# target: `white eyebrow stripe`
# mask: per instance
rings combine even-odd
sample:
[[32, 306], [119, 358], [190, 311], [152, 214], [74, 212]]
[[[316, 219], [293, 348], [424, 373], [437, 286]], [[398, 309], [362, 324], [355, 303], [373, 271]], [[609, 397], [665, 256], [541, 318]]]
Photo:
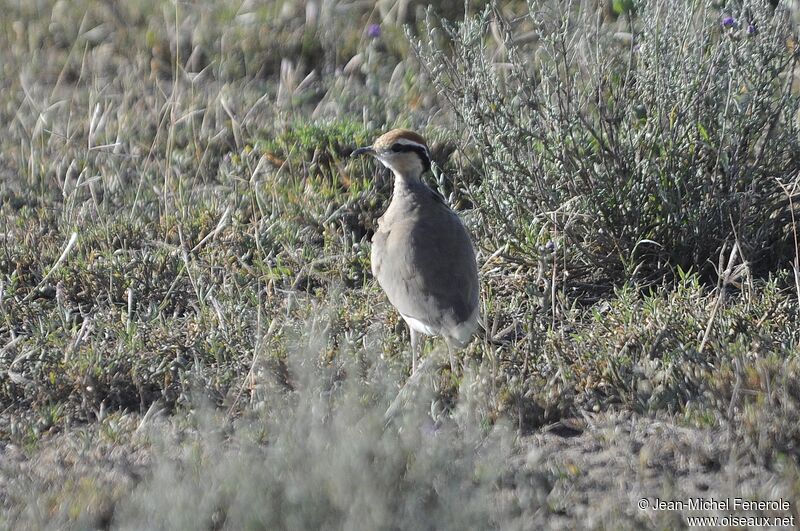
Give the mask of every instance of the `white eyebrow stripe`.
[[394, 142], [398, 143], [423, 147], [427, 147], [425, 145], [407, 138], [401, 138], [403, 137], [399, 138]]

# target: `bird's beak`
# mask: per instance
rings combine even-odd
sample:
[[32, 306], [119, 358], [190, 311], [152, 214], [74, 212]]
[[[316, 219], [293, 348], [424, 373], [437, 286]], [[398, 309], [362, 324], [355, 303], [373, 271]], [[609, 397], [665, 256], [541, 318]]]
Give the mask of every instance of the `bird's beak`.
[[372, 146], [368, 146], [366, 147], [362, 147], [357, 149], [352, 152], [350, 156], [352, 157], [359, 156], [364, 154], [368, 154], [374, 156], [376, 155], [376, 153]]

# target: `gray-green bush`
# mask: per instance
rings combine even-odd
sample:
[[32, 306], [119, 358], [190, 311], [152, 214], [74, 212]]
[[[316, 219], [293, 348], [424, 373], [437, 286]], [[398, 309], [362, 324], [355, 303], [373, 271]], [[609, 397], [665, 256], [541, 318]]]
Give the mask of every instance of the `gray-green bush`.
[[591, 2], [552, 2], [531, 0], [526, 14], [511, 20], [497, 6], [456, 25], [429, 17], [430, 37], [415, 42], [416, 51], [438, 89], [451, 103], [486, 174], [479, 193], [487, 235], [494, 235], [498, 247], [507, 242], [519, 256], [535, 264], [542, 244], [551, 240], [560, 245], [572, 278], [657, 279], [679, 267], [710, 272], [708, 260], [715, 264], [724, 242], [738, 241], [745, 260], [764, 273], [794, 258], [789, 197], [795, 200], [800, 168], [800, 103], [796, 83], [798, 56], [795, 28], [785, 7], [772, 8], [765, 2], [729, 2], [720, 9], [716, 1], [674, 2], [659, 0], [614, 4], [621, 14], [615, 19]]

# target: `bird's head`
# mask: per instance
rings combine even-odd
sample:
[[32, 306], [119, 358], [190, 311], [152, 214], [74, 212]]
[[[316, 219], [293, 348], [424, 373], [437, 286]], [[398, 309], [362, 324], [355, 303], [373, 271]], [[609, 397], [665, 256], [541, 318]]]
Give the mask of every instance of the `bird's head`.
[[430, 170], [431, 164], [430, 152], [424, 139], [418, 134], [412, 131], [403, 129], [394, 129], [377, 138], [371, 146], [359, 148], [353, 151], [351, 156], [356, 156], [364, 154], [368, 154], [378, 159], [383, 165], [392, 170], [395, 174], [405, 178], [418, 178], [426, 171]]

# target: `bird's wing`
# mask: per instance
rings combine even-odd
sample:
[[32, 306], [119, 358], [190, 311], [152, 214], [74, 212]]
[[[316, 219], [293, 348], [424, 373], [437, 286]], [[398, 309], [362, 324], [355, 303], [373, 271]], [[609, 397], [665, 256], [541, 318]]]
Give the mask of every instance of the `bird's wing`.
[[471, 317], [478, 303], [477, 265], [469, 235], [457, 215], [444, 205], [436, 205], [421, 216], [409, 216], [377, 232], [373, 241], [373, 272], [392, 303], [400, 313], [418, 320], [437, 329], [447, 325], [464, 322]]

